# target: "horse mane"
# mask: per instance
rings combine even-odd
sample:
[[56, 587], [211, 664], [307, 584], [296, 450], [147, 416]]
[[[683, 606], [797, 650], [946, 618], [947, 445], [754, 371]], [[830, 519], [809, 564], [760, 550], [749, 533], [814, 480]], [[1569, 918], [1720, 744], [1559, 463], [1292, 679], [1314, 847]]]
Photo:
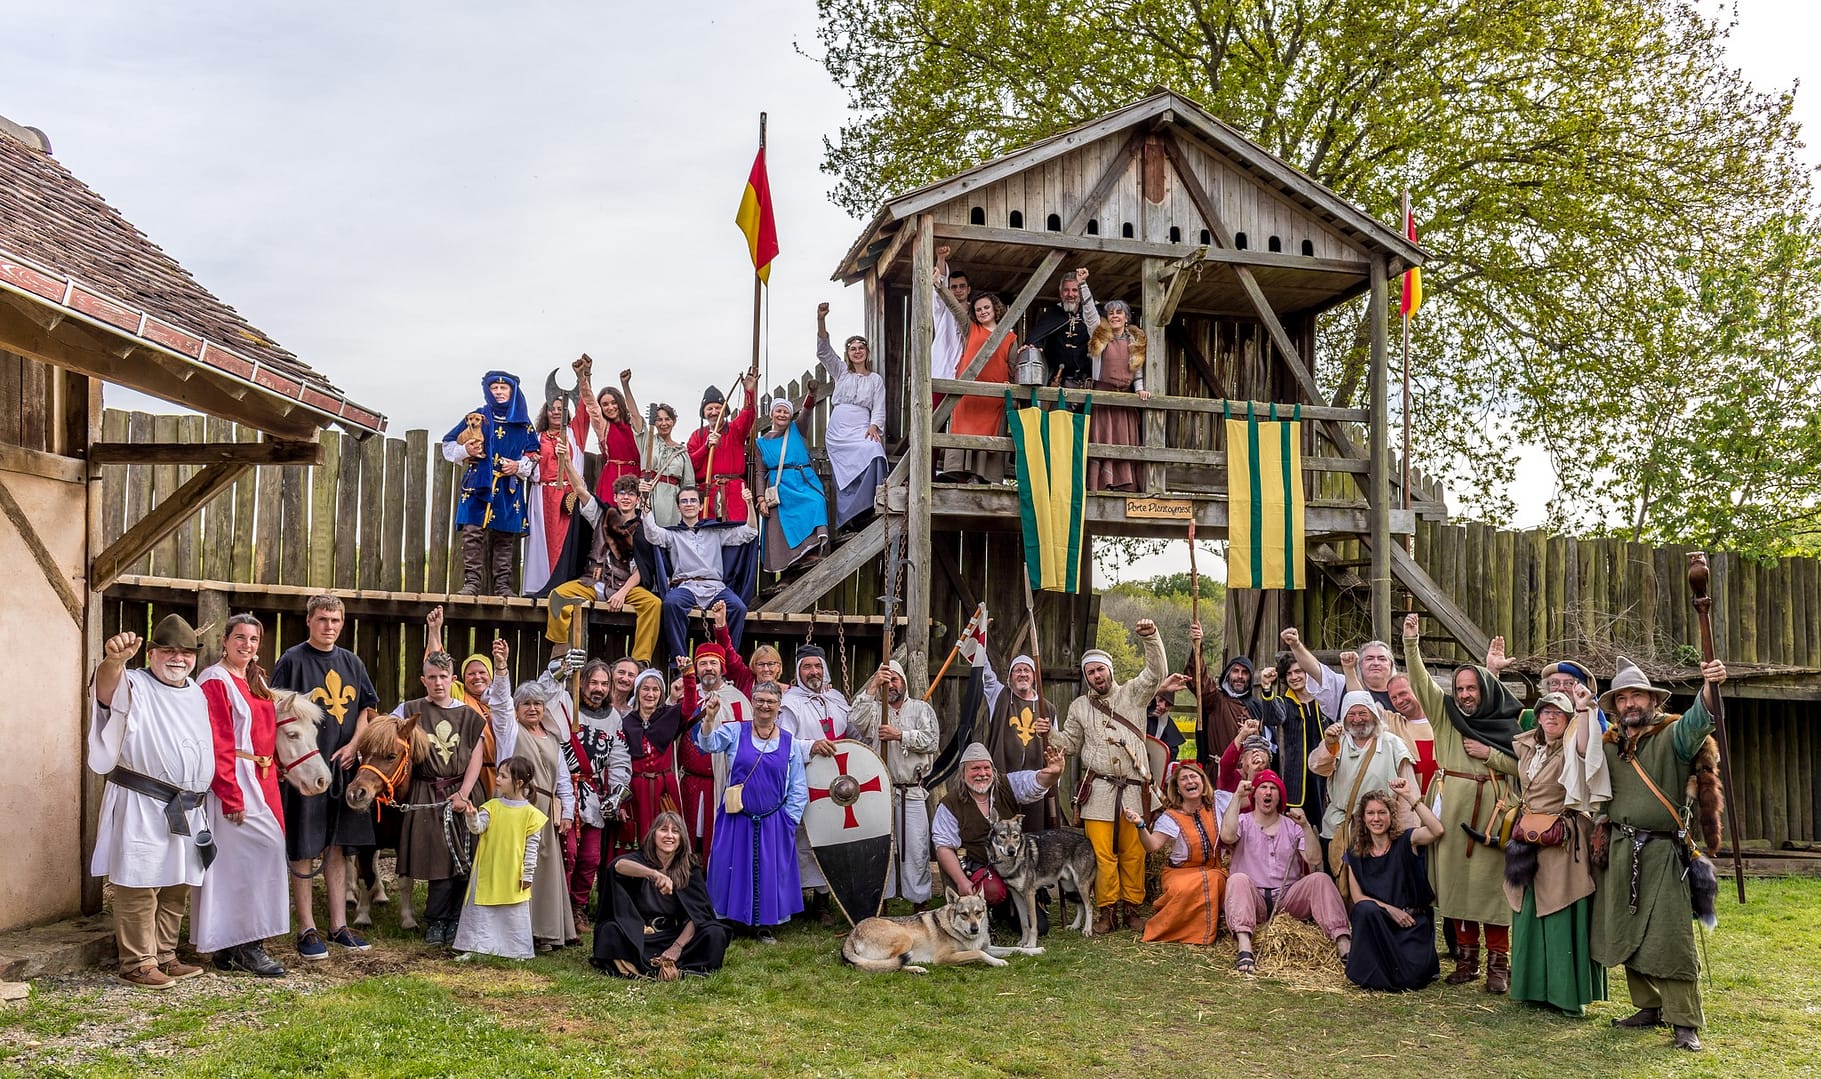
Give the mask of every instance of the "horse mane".
[[414, 760], [422, 758], [416, 754], [417, 737], [414, 720], [404, 720], [392, 715], [375, 716], [368, 724], [365, 732], [355, 743], [356, 753], [363, 757], [376, 756], [388, 756], [392, 753], [394, 740], [404, 738], [412, 743]]
[[274, 689], [272, 695], [275, 711], [280, 717], [291, 717], [319, 728], [324, 717], [324, 713], [320, 706], [310, 700], [306, 694], [294, 691]]

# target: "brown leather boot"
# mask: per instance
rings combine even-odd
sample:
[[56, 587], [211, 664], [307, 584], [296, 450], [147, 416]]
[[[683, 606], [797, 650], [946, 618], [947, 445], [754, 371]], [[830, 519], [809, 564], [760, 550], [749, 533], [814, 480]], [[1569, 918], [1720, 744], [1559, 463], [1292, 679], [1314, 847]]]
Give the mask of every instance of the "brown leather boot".
[[486, 529], [475, 526], [465, 526], [460, 531], [461, 557], [464, 582], [459, 594], [469, 596], [477, 596], [483, 594], [486, 565], [485, 545], [486, 541]]
[[1444, 978], [1446, 984], [1458, 985], [1473, 981], [1480, 977], [1480, 948], [1478, 944], [1461, 944], [1459, 949], [1455, 970]]
[[1489, 951], [1485, 992], [1500, 994], [1508, 992], [1510, 981], [1510, 961], [1509, 952]]
[[1123, 928], [1133, 931], [1141, 936], [1148, 920], [1140, 915], [1140, 905], [1127, 903], [1122, 905], [1121, 923]]
[[1095, 935], [1106, 935], [1115, 931], [1118, 926], [1119, 921], [1117, 904], [1107, 904], [1098, 908], [1093, 931]]
[[490, 557], [492, 588], [492, 594], [499, 597], [509, 597], [514, 594], [511, 579], [517, 536], [493, 531], [489, 529], [487, 535]]

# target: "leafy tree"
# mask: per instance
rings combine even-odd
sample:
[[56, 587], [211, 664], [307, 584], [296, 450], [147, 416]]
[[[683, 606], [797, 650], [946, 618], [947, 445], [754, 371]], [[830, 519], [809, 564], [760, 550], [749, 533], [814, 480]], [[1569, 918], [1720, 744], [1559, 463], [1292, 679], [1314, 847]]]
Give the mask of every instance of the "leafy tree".
[[1136, 645], [1127, 627], [1107, 614], [1102, 612], [1097, 625], [1096, 646], [1109, 654], [1116, 679], [1124, 682], [1143, 669], [1143, 657]]
[[[1745, 549], [1786, 550], [1789, 523], [1814, 530], [1816, 438], [1815, 241], [1790, 94], [1759, 92], [1725, 58], [1730, 25], [1686, 0], [1086, 0], [819, 0], [821, 63], [849, 96], [854, 117], [826, 147], [825, 169], [838, 178], [834, 201], [865, 215], [885, 196], [937, 179], [1130, 102], [1161, 84], [1199, 102], [1273, 152], [1386, 221], [1396, 220], [1400, 190], [1412, 190], [1429, 263], [1414, 339], [1415, 433], [1418, 461], [1453, 487], [1468, 511], [1499, 522], [1509, 514], [1514, 439], [1543, 447], [1560, 478], [1550, 523], [1570, 527], [1623, 519], [1645, 536], [1703, 534]], [[1366, 355], [1362, 300], [1328, 315], [1317, 376], [1339, 404], [1360, 403]]]

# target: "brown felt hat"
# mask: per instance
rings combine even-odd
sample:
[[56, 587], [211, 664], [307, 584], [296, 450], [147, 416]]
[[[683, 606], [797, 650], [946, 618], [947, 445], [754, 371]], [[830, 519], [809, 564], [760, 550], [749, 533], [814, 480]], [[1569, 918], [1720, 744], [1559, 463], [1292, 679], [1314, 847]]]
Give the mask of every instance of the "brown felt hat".
[[161, 620], [154, 630], [150, 642], [150, 647], [175, 648], [193, 652], [200, 651], [203, 646], [203, 631], [196, 630], [182, 615], [173, 613]]
[[1671, 690], [1652, 686], [1642, 671], [1628, 658], [1619, 655], [1616, 664], [1615, 675], [1607, 691], [1600, 696], [1598, 702], [1601, 709], [1609, 714], [1614, 714], [1617, 693], [1624, 690], [1643, 690], [1653, 695], [1659, 707], [1671, 697]]

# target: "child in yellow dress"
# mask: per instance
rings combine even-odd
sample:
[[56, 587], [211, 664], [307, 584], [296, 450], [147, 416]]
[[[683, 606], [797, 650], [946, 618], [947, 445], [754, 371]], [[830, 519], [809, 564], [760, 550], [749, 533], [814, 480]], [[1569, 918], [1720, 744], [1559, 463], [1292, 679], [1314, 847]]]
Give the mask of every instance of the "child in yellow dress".
[[455, 807], [465, 814], [468, 831], [480, 836], [473, 864], [469, 887], [453, 947], [464, 960], [477, 953], [527, 960], [535, 955], [530, 908], [531, 888], [539, 854], [539, 838], [546, 821], [545, 814], [526, 800], [534, 779], [534, 766], [527, 758], [514, 756], [498, 766], [496, 796], [478, 807], [462, 798]]

